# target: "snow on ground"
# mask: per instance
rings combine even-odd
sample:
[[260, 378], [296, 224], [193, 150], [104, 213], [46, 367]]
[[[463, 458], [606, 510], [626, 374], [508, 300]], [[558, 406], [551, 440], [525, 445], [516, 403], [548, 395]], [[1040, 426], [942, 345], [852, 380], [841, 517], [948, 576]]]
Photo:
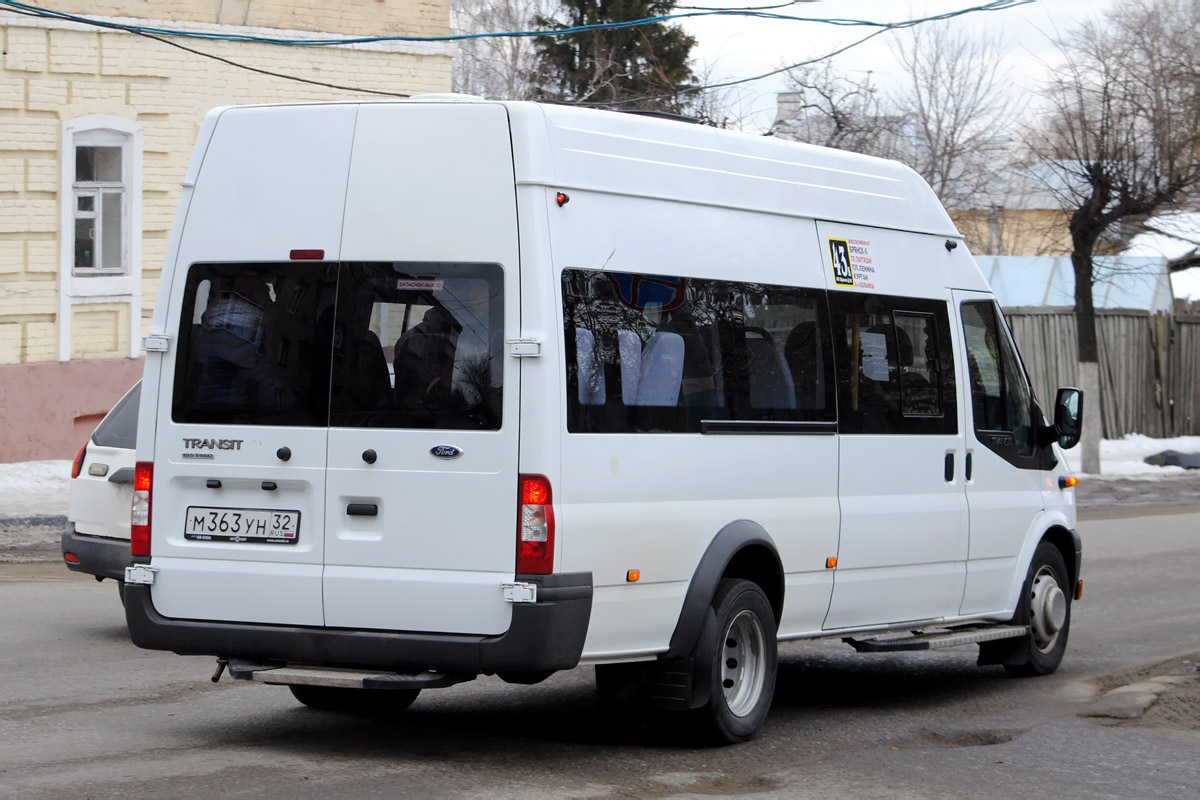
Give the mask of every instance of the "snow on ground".
[[[1176, 466], [1162, 467], [1144, 463], [1143, 458], [1167, 450], [1173, 450], [1184, 453], [1200, 453], [1200, 436], [1165, 439], [1155, 439], [1138, 434], [1130, 434], [1123, 438], [1115, 440], [1101, 440], [1101, 476], [1151, 478], [1196, 471]], [[1080, 462], [1079, 448], [1067, 452], [1068, 465], [1077, 468]]]
[[[0, 517], [54, 516], [67, 515], [71, 460], [53, 460], [0, 464]], [[1131, 434], [1119, 440], [1103, 440], [1101, 447], [1102, 477], [1131, 477], [1151, 479], [1189, 472], [1181, 467], [1159, 467], [1144, 463], [1144, 457], [1167, 450], [1175, 450], [1186, 453], [1200, 453], [1200, 436], [1169, 439], [1154, 439], [1137, 434]], [[1068, 451], [1068, 464], [1075, 468], [1079, 465], [1079, 450]]]
[[0, 517], [43, 516], [67, 515], [69, 485], [72, 460], [49, 460], [0, 464]]

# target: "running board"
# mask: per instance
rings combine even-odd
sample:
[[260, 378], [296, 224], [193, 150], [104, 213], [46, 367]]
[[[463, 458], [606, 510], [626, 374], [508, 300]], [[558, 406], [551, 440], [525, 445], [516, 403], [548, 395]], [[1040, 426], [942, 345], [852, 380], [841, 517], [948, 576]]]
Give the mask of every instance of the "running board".
[[474, 679], [477, 675], [469, 674], [430, 672], [406, 673], [380, 673], [379, 671], [269, 665], [231, 659], [228, 663], [229, 675], [235, 679], [252, 681], [275, 685], [303, 685], [366, 689], [403, 690], [443, 688]]
[[853, 637], [843, 637], [842, 641], [854, 647], [857, 652], [886, 652], [932, 650], [1026, 636], [1030, 630], [1027, 626], [988, 626], [984, 627], [953, 628], [929, 631], [921, 630], [914, 630], [909, 633], [881, 636], [865, 639], [857, 639]]

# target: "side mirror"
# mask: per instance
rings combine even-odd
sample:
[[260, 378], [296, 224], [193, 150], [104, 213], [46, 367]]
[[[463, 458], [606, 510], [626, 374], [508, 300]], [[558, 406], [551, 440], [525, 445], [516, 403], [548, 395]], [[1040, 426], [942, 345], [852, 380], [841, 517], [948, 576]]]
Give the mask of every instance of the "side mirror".
[[1054, 419], [1054, 431], [1062, 448], [1069, 449], [1075, 446], [1079, 441], [1082, 429], [1083, 399], [1083, 392], [1076, 388], [1060, 388], [1057, 393], [1055, 404]]

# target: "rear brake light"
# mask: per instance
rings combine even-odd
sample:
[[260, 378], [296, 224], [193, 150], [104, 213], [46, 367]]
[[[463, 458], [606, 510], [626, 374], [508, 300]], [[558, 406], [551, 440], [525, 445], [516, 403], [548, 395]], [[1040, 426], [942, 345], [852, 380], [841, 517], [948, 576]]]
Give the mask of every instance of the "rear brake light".
[[517, 566], [515, 571], [519, 574], [550, 574], [553, 570], [555, 528], [550, 481], [542, 475], [520, 475], [519, 490], [520, 503], [518, 519]]
[[147, 557], [151, 555], [150, 540], [151, 528], [150, 524], [151, 514], [152, 484], [153, 466], [152, 462], [137, 462], [135, 467], [134, 488], [131, 511], [131, 555], [135, 557]]
[[79, 450], [73, 461], [71, 476], [72, 479], [77, 478], [81, 471], [85, 457], [87, 445], [86, 440], [85, 443]]

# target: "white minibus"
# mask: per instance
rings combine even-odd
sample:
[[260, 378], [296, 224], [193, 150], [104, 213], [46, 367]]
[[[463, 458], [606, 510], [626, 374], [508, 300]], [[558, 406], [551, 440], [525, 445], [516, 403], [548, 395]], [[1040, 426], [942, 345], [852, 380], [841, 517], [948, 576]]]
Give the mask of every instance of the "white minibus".
[[132, 640], [142, 647], [216, 656], [233, 677], [289, 686], [306, 706], [400, 712], [422, 691], [489, 675], [532, 684], [557, 671], [592, 664], [603, 697], [692, 712], [720, 742], [747, 740], [763, 725], [774, 690], [778, 641], [837, 636], [866, 651], [979, 644], [979, 660], [1025, 676], [1052, 672], [1062, 659], [1081, 576], [1073, 487], [1061, 450], [1078, 440], [1082, 395], [1064, 388], [1046, 422], [999, 307], [946, 211], [915, 172], [895, 162], [660, 118], [526, 103], [434, 96], [406, 101], [217, 108], [205, 118], [185, 181], [146, 344], [126, 605]]

